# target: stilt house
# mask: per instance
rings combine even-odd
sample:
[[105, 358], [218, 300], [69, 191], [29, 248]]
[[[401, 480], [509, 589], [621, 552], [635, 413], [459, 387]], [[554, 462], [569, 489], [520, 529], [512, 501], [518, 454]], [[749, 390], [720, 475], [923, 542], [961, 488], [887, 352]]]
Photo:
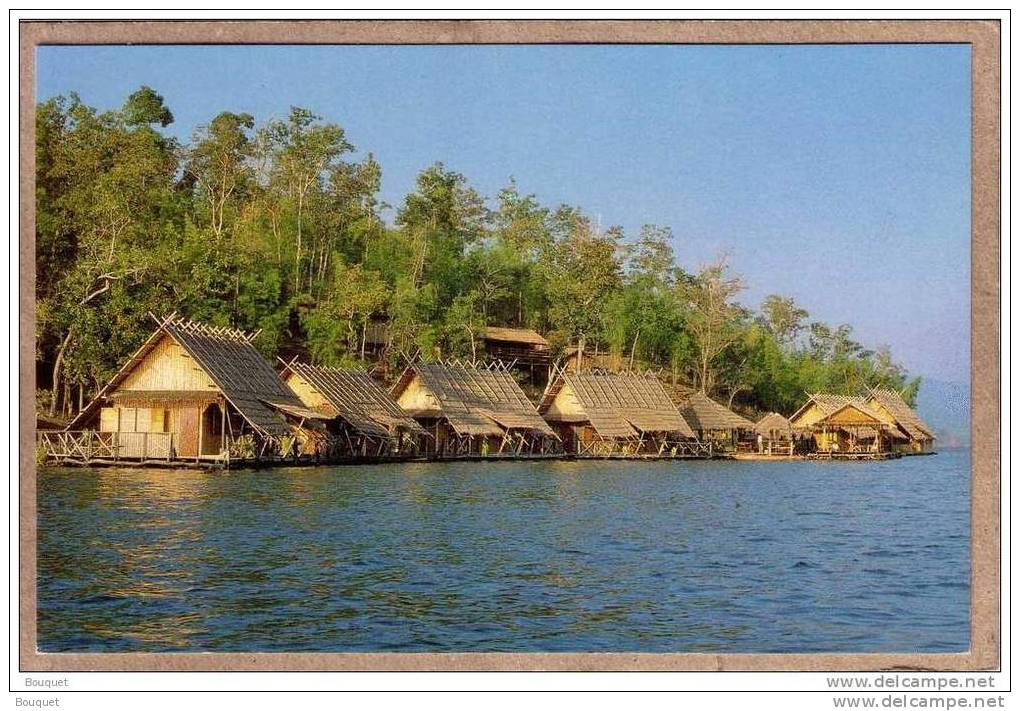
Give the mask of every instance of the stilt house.
[[667, 457], [709, 455], [710, 450], [694, 441], [695, 434], [682, 418], [658, 378], [629, 373], [577, 373], [564, 370], [555, 375], [539, 406], [539, 412], [553, 427], [564, 443], [565, 451], [580, 456], [599, 457], [622, 456], [644, 456]]
[[486, 456], [521, 457], [553, 454], [559, 452], [559, 441], [551, 428], [540, 416], [508, 369], [496, 362], [486, 366], [472, 366], [451, 362], [447, 363], [420, 363], [408, 367], [393, 388], [392, 393], [400, 407], [432, 435], [421, 443], [427, 456], [444, 458]]
[[286, 385], [252, 343], [257, 334], [186, 321], [173, 315], [160, 322], [158, 327], [58, 438], [49, 438], [48, 453], [53, 459], [72, 461], [185, 461], [219, 463], [294, 458], [314, 451], [327, 435], [325, 423], [329, 418], [306, 407]]
[[281, 375], [286, 383], [307, 407], [339, 420], [343, 423], [336, 441], [338, 457], [389, 457], [412, 456], [417, 452], [417, 439], [426, 432], [401, 408], [388, 392], [365, 371], [312, 366], [294, 360], [287, 364]]

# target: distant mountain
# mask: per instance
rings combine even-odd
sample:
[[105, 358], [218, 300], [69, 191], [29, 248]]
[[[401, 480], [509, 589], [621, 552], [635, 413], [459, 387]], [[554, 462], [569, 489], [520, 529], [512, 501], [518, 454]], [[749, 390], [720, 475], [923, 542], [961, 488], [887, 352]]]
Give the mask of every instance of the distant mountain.
[[923, 378], [922, 385], [917, 398], [917, 412], [935, 431], [937, 437], [936, 448], [970, 446], [970, 384], [943, 381], [936, 379]]

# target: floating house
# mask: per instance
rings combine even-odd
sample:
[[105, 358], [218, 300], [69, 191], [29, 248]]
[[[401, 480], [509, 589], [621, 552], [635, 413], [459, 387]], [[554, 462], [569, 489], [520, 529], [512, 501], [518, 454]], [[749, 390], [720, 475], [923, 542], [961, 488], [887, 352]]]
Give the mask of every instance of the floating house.
[[904, 453], [927, 453], [932, 451], [935, 438], [932, 428], [923, 421], [897, 391], [876, 388], [871, 390], [866, 398], [867, 405], [886, 423], [899, 429], [907, 439], [898, 438], [891, 440], [892, 451]]
[[400, 407], [387, 391], [365, 371], [312, 366], [295, 360], [287, 363], [281, 375], [284, 381], [305, 406], [339, 421], [340, 425], [334, 440], [337, 449], [331, 454], [337, 458], [353, 457], [408, 457], [416, 454], [418, 437], [426, 432]]
[[422, 452], [428, 456], [442, 458], [473, 457], [518, 457], [551, 455], [560, 452], [560, 443], [554, 432], [540, 416], [515, 379], [507, 366], [495, 361], [485, 366], [450, 363], [418, 363], [407, 368], [391, 391], [399, 406], [416, 420], [431, 436], [421, 442]]
[[740, 432], [753, 430], [754, 423], [732, 411], [701, 392], [695, 392], [679, 405], [679, 411], [690, 427], [702, 441], [712, 441], [717, 447], [735, 449]]
[[757, 450], [759, 454], [780, 455], [792, 455], [794, 451], [795, 432], [789, 420], [779, 413], [773, 412], [761, 418], [754, 426], [753, 431], [757, 438]]
[[908, 438], [896, 426], [885, 421], [862, 397], [817, 393], [810, 396], [807, 402], [791, 416], [790, 421], [795, 429], [806, 430], [813, 435], [815, 451], [829, 456], [848, 457], [885, 454], [892, 451], [894, 442], [904, 442]]
[[660, 381], [656, 377], [627, 373], [578, 373], [562, 370], [554, 378], [547, 389], [539, 406], [539, 412], [552, 426], [564, 443], [565, 451], [580, 457], [613, 457], [617, 456], [676, 457], [711, 456], [711, 446], [695, 441], [695, 434], [677, 410]]
[[208, 326], [171, 316], [167, 317], [66, 429], [58, 434], [40, 433], [40, 442], [50, 459], [68, 462], [182, 462], [216, 464], [296, 459], [318, 451], [329, 436], [326, 424], [328, 417], [305, 406], [252, 344], [257, 333]]

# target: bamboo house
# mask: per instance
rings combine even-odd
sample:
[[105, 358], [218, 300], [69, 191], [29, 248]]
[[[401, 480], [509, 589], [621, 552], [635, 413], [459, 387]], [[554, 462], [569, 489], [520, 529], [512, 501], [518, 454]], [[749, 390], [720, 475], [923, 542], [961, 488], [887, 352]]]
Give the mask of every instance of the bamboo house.
[[328, 436], [326, 421], [330, 418], [306, 407], [286, 385], [252, 343], [257, 333], [208, 326], [171, 316], [167, 317], [64, 431], [54, 434], [40, 432], [40, 443], [49, 459], [64, 462], [185, 462], [225, 465], [233, 461], [252, 462], [296, 458], [315, 451]]
[[927, 425], [896, 391], [875, 388], [871, 390], [867, 397], [867, 405], [886, 423], [899, 429], [907, 439], [898, 438], [891, 440], [892, 450], [899, 453], [916, 454], [932, 452], [935, 436], [931, 427]]
[[808, 431], [812, 435], [815, 454], [820, 453], [830, 457], [849, 458], [874, 457], [892, 452], [894, 443], [907, 441], [907, 436], [896, 426], [884, 420], [862, 397], [815, 393], [808, 400], [790, 419], [794, 428]]
[[694, 440], [694, 433], [679, 413], [659, 380], [655, 377], [628, 373], [581, 373], [560, 371], [547, 388], [538, 410], [552, 426], [564, 443], [566, 452], [584, 457], [613, 457], [617, 456], [676, 457], [711, 456], [711, 448]]
[[694, 392], [679, 407], [679, 411], [690, 427], [702, 441], [712, 441], [716, 445], [723, 448], [735, 448], [740, 432], [753, 430], [755, 424], [700, 392]]
[[421, 426], [401, 408], [388, 392], [365, 371], [312, 366], [295, 360], [287, 363], [281, 375], [287, 385], [307, 407], [337, 420], [340, 425], [333, 440], [332, 458], [351, 458], [364, 457], [389, 458], [414, 456], [417, 452], [418, 438], [425, 433]]
[[392, 393], [400, 407], [417, 421], [432, 436], [421, 440], [421, 449], [426, 456], [442, 458], [499, 456], [508, 457], [547, 456], [560, 452], [560, 444], [554, 432], [540, 416], [507, 367], [498, 362], [471, 366], [452, 361], [448, 363], [420, 363], [408, 367], [394, 386]]

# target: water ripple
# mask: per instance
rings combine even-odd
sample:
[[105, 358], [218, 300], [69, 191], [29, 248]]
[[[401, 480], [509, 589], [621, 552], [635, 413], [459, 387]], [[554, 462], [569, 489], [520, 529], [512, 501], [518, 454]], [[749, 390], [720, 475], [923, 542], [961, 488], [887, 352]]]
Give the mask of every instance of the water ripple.
[[969, 453], [964, 450], [881, 463], [729, 462], [654, 463], [572, 462], [418, 464], [222, 473], [124, 470], [52, 470], [39, 474], [39, 644], [42, 651], [685, 651], [697, 652], [962, 651], [969, 647]]

